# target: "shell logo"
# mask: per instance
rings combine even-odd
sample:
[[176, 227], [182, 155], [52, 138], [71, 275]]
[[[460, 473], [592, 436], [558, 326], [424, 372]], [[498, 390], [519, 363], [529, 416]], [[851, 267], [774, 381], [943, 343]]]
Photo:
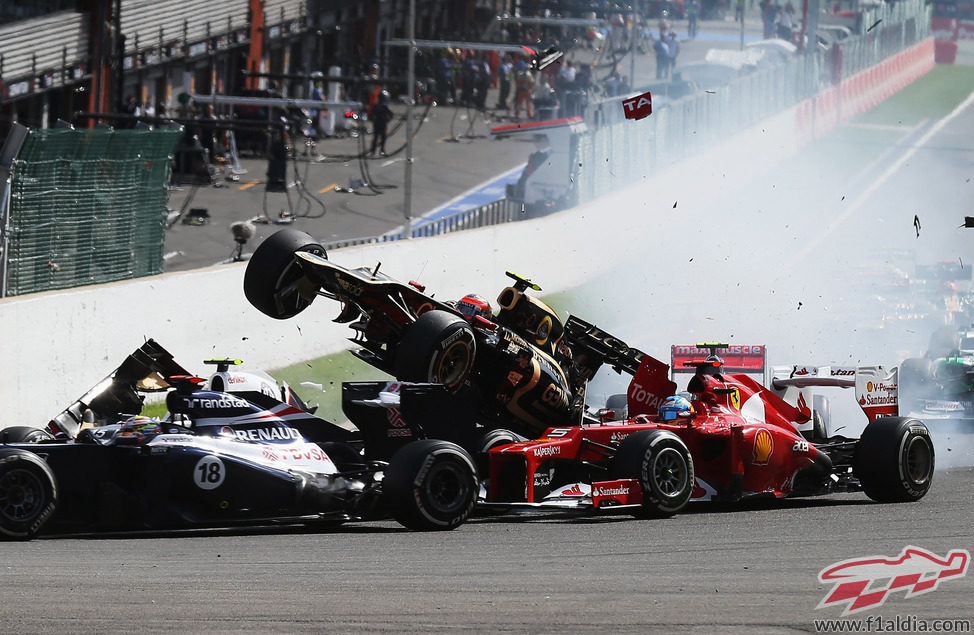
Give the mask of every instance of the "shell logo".
[[773, 451], [773, 438], [770, 432], [764, 428], [760, 428], [756, 433], [754, 438], [753, 455], [753, 463], [757, 465], [766, 465]]
[[872, 392], [874, 388], [873, 383], [870, 381], [868, 381], [866, 386], [867, 392]]

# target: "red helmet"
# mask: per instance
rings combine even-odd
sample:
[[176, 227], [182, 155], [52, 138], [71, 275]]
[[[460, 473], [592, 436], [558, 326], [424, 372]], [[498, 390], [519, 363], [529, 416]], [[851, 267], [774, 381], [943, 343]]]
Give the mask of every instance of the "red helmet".
[[476, 316], [482, 316], [488, 319], [492, 319], [492, 308], [489, 302], [481, 296], [476, 294], [468, 294], [459, 300], [456, 305], [456, 309], [467, 319], [471, 319]]

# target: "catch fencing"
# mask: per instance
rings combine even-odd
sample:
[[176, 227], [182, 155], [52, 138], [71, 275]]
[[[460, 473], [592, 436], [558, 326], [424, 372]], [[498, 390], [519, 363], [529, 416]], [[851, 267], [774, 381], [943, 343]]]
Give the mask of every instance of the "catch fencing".
[[[574, 180], [578, 185], [578, 202], [584, 203], [631, 184], [648, 174], [693, 155], [711, 145], [839, 84], [842, 80], [874, 66], [930, 37], [930, 10], [923, 0], [904, 0], [896, 3], [884, 3], [862, 14], [863, 34], [851, 36], [826, 50], [817, 49], [766, 68], [760, 68], [736, 78], [718, 90], [696, 93], [667, 104], [639, 123], [639, 135], [632, 134], [632, 122], [627, 121], [618, 99], [590, 104], [583, 115], [591, 130], [579, 139], [577, 163], [582, 165]], [[635, 89], [634, 94], [644, 91], [644, 87]]]
[[2, 237], [0, 244], [0, 297], [75, 287], [162, 273], [168, 197], [172, 158], [183, 131], [180, 127], [160, 130], [138, 129], [131, 130], [51, 128], [27, 130], [22, 146], [8, 168], [8, 176], [0, 206]]

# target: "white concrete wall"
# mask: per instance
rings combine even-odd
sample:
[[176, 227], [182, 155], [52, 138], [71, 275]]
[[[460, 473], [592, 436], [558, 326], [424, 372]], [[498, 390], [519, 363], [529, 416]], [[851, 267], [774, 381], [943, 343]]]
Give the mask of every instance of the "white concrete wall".
[[[0, 402], [3, 406], [0, 425], [42, 425], [112, 370], [122, 358], [150, 337], [161, 343], [190, 371], [204, 375], [203, 358], [228, 355], [243, 359], [250, 368], [274, 369], [348, 348], [349, 328], [330, 321], [338, 314], [338, 304], [321, 299], [293, 320], [275, 321], [250, 306], [242, 293], [243, 263], [129, 281], [0, 300]], [[509, 269], [538, 281], [547, 293], [567, 289], [612, 267], [618, 247], [644, 248], [637, 226], [647, 222], [645, 210], [613, 203], [632, 193], [620, 192], [579, 208], [545, 218], [430, 238], [343, 249], [329, 254], [334, 261], [349, 267], [382, 263], [382, 270], [402, 281], [417, 280], [440, 298], [457, 298], [470, 291], [493, 296], [510, 281], [503, 273]], [[797, 149], [792, 140], [795, 119], [791, 110], [704, 153], [635, 186], [652, 193], [652, 205], [695, 196], [714, 196], [716, 192], [684, 187], [682, 175], [694, 174], [696, 179], [717, 169], [729, 179], [753, 177], [760, 169], [753, 162], [739, 166], [732, 158], [745, 137], [750, 145], [763, 144], [768, 168]]]

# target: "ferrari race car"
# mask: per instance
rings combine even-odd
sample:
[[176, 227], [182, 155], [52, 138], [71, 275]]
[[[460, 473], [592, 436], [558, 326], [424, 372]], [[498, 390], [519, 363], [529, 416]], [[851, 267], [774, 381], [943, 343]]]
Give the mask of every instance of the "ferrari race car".
[[[366, 420], [355, 433], [317, 417], [286, 385], [279, 385], [266, 373], [233, 371], [236, 360], [209, 360], [218, 367], [208, 380], [192, 376], [161, 346], [150, 339], [125, 359], [116, 370], [52, 420], [46, 429], [19, 426], [0, 429], [0, 538], [29, 539], [41, 533], [177, 528], [276, 523], [336, 525], [349, 520], [368, 520], [391, 516], [407, 527], [423, 530], [453, 529], [463, 523], [474, 507], [478, 489], [474, 461], [466, 451], [451, 442], [395, 433], [398, 421]], [[140, 416], [145, 392], [164, 391], [169, 414], [162, 420]]]
[[353, 353], [366, 362], [404, 382], [441, 383], [463, 401], [474, 404], [478, 422], [486, 428], [505, 428], [525, 437], [536, 436], [552, 425], [567, 426], [581, 423], [585, 408], [585, 390], [588, 382], [604, 363], [619, 372], [635, 373], [644, 354], [589, 323], [571, 315], [564, 325], [555, 310], [525, 292], [541, 288], [531, 281], [509, 272], [514, 284], [502, 290], [496, 299], [500, 309], [491, 315], [464, 316], [456, 304], [435, 299], [417, 282], [402, 283], [378, 271], [379, 267], [348, 269], [327, 259], [324, 249], [308, 234], [288, 228], [269, 236], [255, 251], [247, 266], [244, 283], [245, 295], [253, 306], [274, 319], [287, 319], [304, 310], [318, 295], [342, 303], [336, 322], [348, 324], [355, 334], [352, 340], [361, 347]]
[[802, 398], [795, 406], [776, 394], [776, 390], [794, 397], [798, 388], [839, 385], [829, 371], [800, 374], [779, 380], [775, 391], [767, 389], [747, 374], [723, 374], [711, 359], [701, 360], [687, 387], [688, 398], [674, 396], [676, 384], [668, 379], [668, 365], [646, 356], [628, 389], [628, 419], [549, 428], [541, 438], [492, 447], [487, 453], [486, 498], [481, 504], [487, 507], [600, 511], [628, 509], [641, 516], [667, 516], [678, 512], [691, 501], [732, 501], [761, 497], [783, 498], [860, 491], [879, 503], [916, 501], [926, 494], [933, 480], [935, 452], [928, 430], [920, 420], [886, 415], [896, 408], [882, 367], [862, 367], [856, 375], [857, 400], [870, 420], [858, 440], [835, 435], [811, 443], [796, 427], [811, 420], [812, 413]]

